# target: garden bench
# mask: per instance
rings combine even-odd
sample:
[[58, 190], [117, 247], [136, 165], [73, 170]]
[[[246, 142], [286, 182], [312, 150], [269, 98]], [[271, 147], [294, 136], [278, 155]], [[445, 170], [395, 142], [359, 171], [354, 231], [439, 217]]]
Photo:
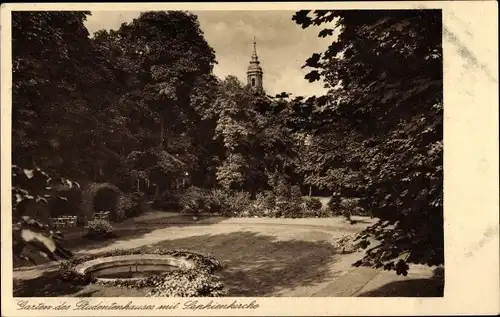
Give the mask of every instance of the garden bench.
[[109, 216], [110, 212], [108, 211], [104, 212], [100, 212], [94, 213], [94, 219], [101, 220], [108, 220], [109, 218]]
[[53, 227], [57, 228], [76, 227], [77, 225], [77, 216], [60, 216], [62, 217], [50, 218], [50, 222]]

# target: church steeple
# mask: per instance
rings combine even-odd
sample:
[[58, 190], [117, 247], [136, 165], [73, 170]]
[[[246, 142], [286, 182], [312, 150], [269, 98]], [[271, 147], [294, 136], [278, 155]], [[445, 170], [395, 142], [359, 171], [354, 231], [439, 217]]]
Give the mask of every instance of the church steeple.
[[255, 36], [254, 38], [253, 47], [253, 53], [251, 57], [250, 65], [248, 66], [247, 73], [247, 81], [249, 86], [257, 91], [263, 91], [263, 72], [259, 62], [257, 53]]

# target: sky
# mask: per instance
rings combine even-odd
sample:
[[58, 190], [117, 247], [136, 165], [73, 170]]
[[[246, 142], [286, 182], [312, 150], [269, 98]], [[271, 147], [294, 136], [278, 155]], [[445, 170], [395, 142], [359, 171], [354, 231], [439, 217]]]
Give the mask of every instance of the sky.
[[[215, 50], [218, 63], [214, 69], [214, 74], [221, 78], [231, 75], [238, 77], [242, 82], [246, 84], [246, 72], [252, 53], [254, 36], [257, 43], [257, 51], [264, 73], [264, 88], [268, 94], [275, 94], [285, 91], [297, 96], [323, 95], [326, 91], [321, 82], [309, 83], [304, 77], [308, 70], [300, 68], [312, 53], [318, 53], [324, 51], [334, 38], [320, 38], [316, 35], [326, 26], [303, 28], [290, 19], [295, 11], [190, 11], [198, 16], [200, 26], [209, 45]], [[141, 13], [137, 11], [93, 11], [91, 16], [87, 17], [86, 26], [90, 34], [101, 29], [117, 29], [124, 22], [130, 22]]]

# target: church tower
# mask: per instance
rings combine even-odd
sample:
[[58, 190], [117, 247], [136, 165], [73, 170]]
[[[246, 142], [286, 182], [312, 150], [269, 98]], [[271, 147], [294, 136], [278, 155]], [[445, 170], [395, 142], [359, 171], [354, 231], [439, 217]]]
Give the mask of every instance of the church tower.
[[247, 82], [250, 87], [258, 92], [263, 92], [263, 72], [258, 59], [256, 48], [256, 42], [254, 36], [253, 48], [253, 52], [250, 63], [247, 70]]

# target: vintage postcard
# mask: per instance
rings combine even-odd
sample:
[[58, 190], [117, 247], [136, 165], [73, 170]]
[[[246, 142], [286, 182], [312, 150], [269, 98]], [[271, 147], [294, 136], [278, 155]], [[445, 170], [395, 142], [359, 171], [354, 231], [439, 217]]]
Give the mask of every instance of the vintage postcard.
[[498, 85], [498, 6], [494, 1], [392, 2], [367, 2], [249, 3], [161, 3], [1, 4], [1, 98], [2, 316], [314, 316], [464, 314], [499, 314]]

